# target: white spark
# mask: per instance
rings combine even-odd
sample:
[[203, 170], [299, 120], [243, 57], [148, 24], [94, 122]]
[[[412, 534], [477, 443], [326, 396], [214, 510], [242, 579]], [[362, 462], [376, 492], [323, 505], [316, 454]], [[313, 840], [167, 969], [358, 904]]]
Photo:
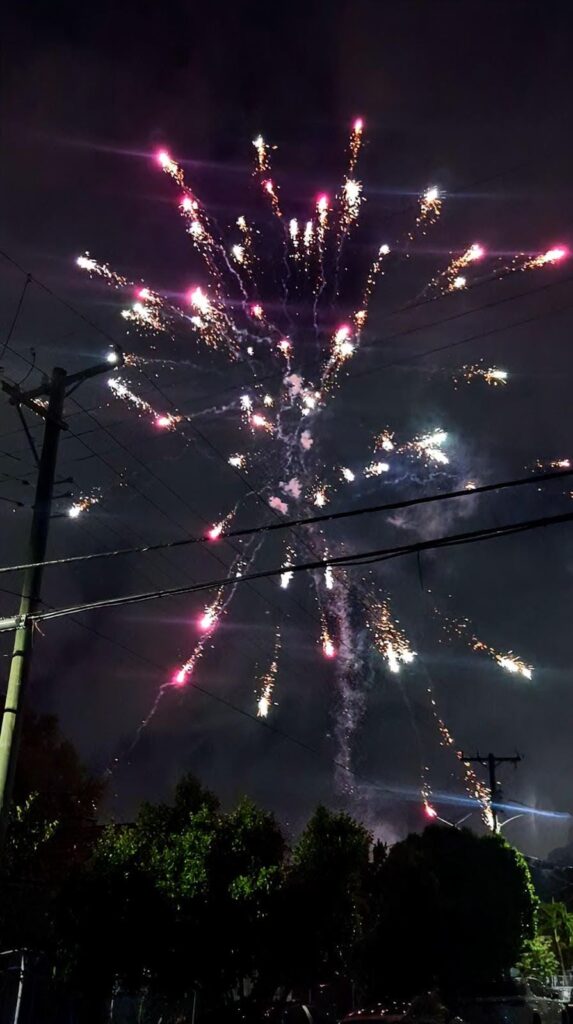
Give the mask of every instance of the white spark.
[[364, 470], [364, 475], [368, 477], [373, 476], [378, 476], [389, 471], [390, 467], [388, 463], [380, 461], [369, 464]]

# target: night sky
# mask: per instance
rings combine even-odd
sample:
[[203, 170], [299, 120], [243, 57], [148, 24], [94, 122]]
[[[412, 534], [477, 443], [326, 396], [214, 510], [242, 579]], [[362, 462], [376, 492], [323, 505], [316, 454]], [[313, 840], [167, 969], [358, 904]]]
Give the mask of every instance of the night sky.
[[[272, 158], [284, 205], [302, 217], [321, 188], [333, 192], [343, 172], [348, 125], [360, 113], [368, 128], [359, 176], [365, 182], [367, 225], [346, 254], [357, 265], [374, 244], [403, 235], [417, 195], [434, 182], [446, 192], [444, 215], [375, 293], [366, 342], [322, 425], [320, 445], [332, 462], [364, 461], [372, 434], [388, 425], [404, 438], [440, 425], [452, 435], [448, 473], [416, 468], [393, 482], [371, 481], [337, 495], [333, 509], [448, 490], [469, 479], [485, 482], [522, 476], [540, 460], [573, 456], [571, 401], [573, 296], [571, 264], [518, 275], [396, 315], [390, 312], [415, 298], [451, 252], [478, 239], [498, 255], [542, 251], [559, 242], [573, 249], [571, 12], [567, 4], [509, 0], [247, 3], [135, 2], [87, 4], [58, 3], [22, 2], [4, 15], [0, 248], [129, 349], [144, 344], [124, 331], [119, 294], [77, 272], [74, 257], [85, 251], [173, 296], [202, 278], [176, 210], [176, 192], [151, 159], [158, 146], [168, 145], [221, 225], [256, 211], [251, 141], [260, 131], [279, 148]], [[193, 647], [202, 600], [192, 596], [49, 623], [38, 638], [29, 696], [34, 708], [54, 712], [92, 770], [103, 771], [119, 757], [109, 785], [106, 811], [121, 821], [130, 817], [141, 799], [165, 799], [182, 771], [193, 770], [228, 803], [244, 791], [274, 811], [293, 834], [319, 800], [360, 815], [377, 834], [391, 840], [424, 823], [417, 791], [420, 761], [429, 765], [433, 789], [464, 794], [454, 760], [440, 749], [425, 690], [435, 686], [441, 711], [461, 748], [525, 756], [517, 772], [504, 770], [505, 796], [540, 808], [571, 813], [570, 603], [573, 563], [570, 525], [521, 536], [400, 560], [373, 569], [419, 657], [397, 678], [373, 663], [363, 685], [364, 709], [353, 743], [353, 768], [372, 784], [344, 793], [334, 783], [336, 692], [332, 668], [317, 651], [318, 616], [308, 582], [300, 577], [284, 595], [274, 580], [241, 590], [199, 668], [196, 681], [235, 709], [194, 688], [168, 693], [134, 749], [128, 749], [162, 682]], [[53, 518], [50, 551], [55, 557], [201, 533], [245, 494], [242, 483], [203, 441], [159, 434], [111, 395], [101, 378], [78, 391], [67, 408], [71, 432], [61, 443], [58, 493], [101, 490], [101, 505], [76, 521]], [[332, 542], [353, 550], [571, 510], [568, 481], [440, 506], [416, 515], [366, 518], [331, 531]], [[185, 550], [46, 572], [43, 601], [54, 606], [222, 576], [225, 570], [208, 551]], [[33, 283], [9, 345], [0, 363], [9, 380], [22, 380], [35, 350], [36, 368], [65, 365], [71, 372], [103, 359], [107, 339]], [[188, 413], [219, 404], [246, 380], [244, 370], [181, 340], [156, 342], [175, 362], [156, 371], [169, 398]], [[5, 400], [0, 409], [0, 496], [30, 505], [35, 468], [15, 411]], [[476, 635], [503, 652], [512, 649], [536, 667], [532, 682], [508, 674], [460, 643], [448, 644], [432, 612], [435, 603], [449, 615], [469, 617]], [[255, 673], [268, 662], [277, 621], [283, 626], [283, 650], [271, 725], [314, 749], [312, 753], [239, 714], [237, 708], [255, 712]], [[528, 853], [540, 856], [568, 839], [569, 821], [522, 817], [506, 833]], [[1, 500], [2, 564], [23, 559], [30, 512]], [[511, 372], [508, 387], [452, 386], [455, 369], [482, 358]], [[239, 419], [235, 413], [198, 419], [204, 437], [226, 455], [241, 448]], [[25, 279], [11, 263], [0, 261], [0, 352]], [[255, 525], [268, 518], [255, 501], [245, 503], [240, 522]], [[416, 354], [472, 337], [476, 340], [421, 358]], [[0, 614], [13, 614], [16, 598], [0, 593]], [[446, 817], [461, 817], [465, 808], [437, 803]], [[281, 549], [269, 545], [262, 564], [275, 565]], [[388, 797], [377, 786], [404, 789], [404, 798]], [[4, 634], [0, 646], [5, 667], [12, 640]], [[0, 585], [16, 592], [19, 577], [10, 575]], [[71, 499], [61, 498], [53, 510], [63, 514]], [[216, 553], [228, 565], [231, 552], [222, 546]]]

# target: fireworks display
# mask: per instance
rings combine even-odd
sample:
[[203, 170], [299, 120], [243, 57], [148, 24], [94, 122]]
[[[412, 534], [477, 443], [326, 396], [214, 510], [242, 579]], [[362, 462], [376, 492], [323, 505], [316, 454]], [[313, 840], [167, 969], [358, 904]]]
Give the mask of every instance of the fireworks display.
[[[265, 522], [316, 515], [340, 497], [365, 487], [381, 492], [399, 473], [428, 478], [451, 471], [450, 437], [441, 427], [416, 421], [419, 432], [405, 441], [390, 426], [378, 430], [369, 456], [325, 458], [319, 428], [332, 422], [335, 401], [361, 350], [375, 290], [408, 249], [439, 220], [446, 197], [436, 184], [424, 190], [400, 241], [380, 239], [366, 250], [363, 269], [352, 264], [352, 289], [342, 290], [356, 227], [366, 205], [364, 185], [355, 175], [364, 137], [364, 122], [358, 117], [351, 128], [346, 169], [338, 190], [316, 193], [305, 213], [290, 214], [286, 182], [280, 190], [271, 166], [272, 148], [260, 134], [253, 140], [255, 193], [262, 212], [259, 223], [235, 212], [227, 228], [210, 216], [176, 159], [165, 149], [156, 155], [158, 165], [175, 184], [173, 206], [204, 269], [198, 279], [191, 279], [184, 297], [176, 302], [145, 285], [136, 285], [87, 253], [77, 260], [79, 268], [125, 295], [122, 316], [132, 330], [164, 346], [182, 332], [198, 353], [243, 370], [243, 387], [227, 405], [206, 410], [212, 417], [223, 416], [238, 435], [221, 455], [222, 470], [239, 478], [266, 517]], [[339, 699], [339, 761], [351, 764], [350, 744], [363, 707], [367, 640], [392, 676], [422, 661], [393, 615], [386, 592], [327, 565], [324, 571], [304, 577], [313, 594], [316, 645], [328, 661]], [[188, 441], [187, 431], [196, 413], [157, 401], [145, 370], [146, 353], [129, 352], [130, 379], [115, 376], [109, 382], [110, 393], [159, 430], [174, 431]], [[194, 613], [190, 627], [195, 633], [191, 651], [160, 689], [160, 695], [190, 683], [234, 598], [235, 586], [221, 589]], [[280, 553], [274, 564], [281, 567], [276, 594], [289, 589], [297, 562], [329, 558], [340, 553], [340, 547], [321, 533], [291, 529], [279, 534]], [[491, 259], [480, 241], [461, 247], [423, 290], [444, 295], [472, 287], [475, 268]], [[501, 653], [476, 638], [466, 620], [441, 619], [449, 637], [463, 639], [473, 652], [486, 654], [504, 671], [531, 680], [533, 668], [511, 651]], [[282, 636], [277, 628], [265, 672], [256, 679], [257, 714], [265, 719], [272, 712]], [[454, 379], [456, 383], [480, 380], [495, 388], [507, 384], [508, 370], [479, 364], [463, 366]], [[518, 257], [508, 270], [542, 270], [562, 262], [568, 251], [557, 245], [540, 255]], [[236, 581], [255, 564], [266, 537], [236, 549], [227, 574]], [[238, 510], [212, 512], [205, 539], [225, 545], [225, 535]], [[480, 803], [486, 821], [492, 822], [486, 792], [468, 764], [460, 768], [468, 793]], [[439, 713], [434, 690], [429, 693], [441, 745], [455, 750], [455, 741]], [[427, 766], [419, 793], [427, 817], [435, 817]], [[82, 498], [72, 507], [84, 511], [95, 499]]]

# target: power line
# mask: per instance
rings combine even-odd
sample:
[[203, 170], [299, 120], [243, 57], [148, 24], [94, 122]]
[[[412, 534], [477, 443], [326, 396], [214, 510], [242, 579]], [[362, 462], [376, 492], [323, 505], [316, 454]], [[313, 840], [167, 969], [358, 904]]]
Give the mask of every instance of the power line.
[[[535, 314], [533, 314], [526, 318], [485, 331], [481, 331], [473, 335], [421, 351], [408, 356], [403, 356], [398, 360], [372, 366], [368, 369], [347, 374], [348, 378], [357, 378], [373, 373], [377, 373], [394, 366], [399, 366], [403, 363], [412, 362], [430, 355], [453, 349], [477, 340], [483, 339], [504, 331], [508, 331], [569, 310], [573, 307], [572, 302], [568, 304]], [[435, 326], [441, 322], [437, 321], [431, 324], [422, 326], [382, 339], [384, 341], [407, 335], [426, 328]], [[537, 289], [529, 292], [523, 292], [513, 298], [520, 298], [541, 290]], [[562, 279], [559, 284], [571, 281], [573, 278]], [[445, 318], [442, 322], [446, 322], [453, 318]], [[500, 301], [509, 301], [507, 298]], [[476, 309], [470, 312], [480, 311]], [[484, 306], [480, 309], [488, 308]]]
[[[474, 312], [493, 307], [506, 302], [521, 298], [534, 293], [546, 290], [556, 285], [573, 280], [573, 276], [556, 282], [550, 282], [535, 289], [529, 289], [514, 296], [507, 296], [467, 311], [463, 311], [422, 326], [414, 327], [387, 337], [386, 341], [403, 336], [469, 315]], [[538, 314], [499, 328], [495, 328], [487, 332], [483, 332], [417, 353], [409, 357], [404, 357], [398, 362], [414, 361], [427, 355], [446, 350], [481, 338], [490, 336], [502, 330], [506, 330], [535, 321], [553, 313], [558, 313], [573, 307], [570, 303], [560, 308]], [[31, 275], [28, 275], [49, 294], [77, 315], [114, 344], [118, 344], [114, 338], [70, 304], [55, 293], [47, 286]], [[80, 403], [76, 402], [79, 407], [83, 411], [121, 447], [135, 460], [141, 462], [131, 451], [94, 416], [82, 407]], [[194, 432], [198, 436], [228, 465], [227, 460], [206, 435], [197, 428], [193, 427]], [[188, 503], [163, 480], [147, 467], [147, 471], [153, 475], [182, 502], [187, 505], [191, 512], [199, 518], [203, 518]], [[268, 508], [268, 505], [258, 490], [253, 489], [247, 477], [238, 470], [234, 470], [236, 474], [256, 497]], [[372, 372], [378, 372], [396, 364], [387, 363], [380, 366], [353, 373], [348, 373], [346, 377], [359, 377]], [[176, 408], [173, 402], [163, 391], [156, 382], [152, 381], [143, 370], [142, 375], [148, 380], [172, 407]], [[6, 253], [0, 250], [0, 254], [15, 266], [24, 274], [24, 269]], [[139, 491], [144, 498], [158, 509], [162, 515], [167, 515], [153, 500]], [[20, 353], [14, 353], [25, 361], [29, 363]], [[100, 454], [91, 450], [93, 454], [101, 458]]]
[[[194, 516], [207, 525], [209, 521], [165, 481], [137, 456], [98, 420], [96, 416], [90, 413], [90, 418], [100, 426], [103, 431], [107, 434], [136, 462], [149, 474], [153, 477], [166, 489], [184, 505], [189, 509]], [[290, 604], [296, 604], [307, 618], [311, 618], [319, 624], [319, 618], [311, 613], [296, 597], [289, 595]], [[227, 570], [228, 566], [211, 546], [206, 549], [212, 557]], [[137, 489], [140, 493], [170, 521], [174, 522], [173, 518], [161, 509], [154, 500], [149, 498]], [[261, 594], [255, 587], [251, 589], [265, 602], [276, 609], [278, 606], [266, 596]], [[228, 541], [227, 542], [235, 554], [242, 554], [241, 550]], [[81, 404], [75, 399], [76, 404]], [[181, 526], [178, 522], [176, 525]]]
[[[196, 517], [205, 523], [209, 522], [166, 482], [124, 444], [95, 416], [92, 410], [88, 410], [75, 398], [70, 399], [78, 406], [79, 410], [83, 412], [122, 449], [149, 474], [186, 506]], [[116, 470], [112, 463], [90, 445], [78, 434], [69, 429], [68, 434], [79, 440], [85, 448], [106, 465], [125, 483], [127, 482], [121, 473]], [[181, 526], [152, 499], [133, 483], [129, 481], [128, 486], [141, 496], [174, 525]], [[302, 604], [299, 600], [291, 596], [290, 601], [301, 609], [306, 618], [311, 618], [318, 623], [321, 621], [306, 608]], [[228, 571], [228, 567], [224, 561], [211, 547], [208, 551], [212, 557]], [[278, 605], [253, 587], [253, 591], [270, 606], [277, 609]], [[20, 356], [25, 362], [30, 363], [26, 357]], [[236, 554], [241, 553], [231, 545]], [[172, 565], [167, 559], [167, 564]]]
[[[548, 290], [556, 286], [573, 281], [573, 275], [553, 281], [535, 288], [528, 289], [515, 295], [506, 296], [467, 310], [439, 318], [426, 324], [415, 326], [375, 340], [377, 344], [394, 340], [422, 330], [426, 330], [497, 306]], [[118, 342], [108, 331], [97, 324], [66, 300], [60, 296], [33, 274], [28, 274], [21, 265], [4, 251], [0, 249], [0, 255], [8, 261], [54, 299], [85, 322], [91, 328], [102, 335], [111, 344], [118, 346]], [[530, 321], [526, 320], [491, 331], [479, 334], [418, 353], [400, 361], [410, 361], [476, 340], [481, 337], [486, 337], [500, 330], [506, 330]], [[282, 379], [282, 374], [274, 372], [255, 379], [255, 384], [264, 382], [273, 378]], [[230, 387], [203, 397], [207, 398], [231, 390], [242, 390], [246, 385], [231, 385]], [[402, 306], [390, 311], [385, 318], [405, 311], [414, 306]], [[371, 370], [347, 372], [346, 378], [360, 377]], [[449, 297], [451, 293], [447, 293], [424, 301], [432, 302]], [[567, 306], [561, 309], [538, 315], [535, 319], [571, 308]], [[395, 364], [389, 363], [374, 368], [375, 373]], [[20, 358], [29, 363], [21, 354], [6, 344], [7, 348]]]
[[[259, 642], [252, 637], [249, 637], [247, 641], [252, 648], [255, 648], [266, 657], [267, 652]], [[96, 516], [96, 520], [99, 525], [103, 525], [121, 539], [119, 532], [107, 522], [103, 523]], [[277, 607], [269, 599], [253, 588], [254, 592], [264, 601], [272, 606]], [[173, 570], [180, 570], [181, 567], [172, 563], [168, 560], [164, 559], [167, 567]], [[156, 585], [154, 580], [145, 573], [139, 570], [142, 577], [151, 580], [152, 585]], [[226, 568], [227, 568], [226, 563], [221, 559], [216, 556], [218, 562]], [[86, 625], [72, 617], [72, 621], [76, 622], [79, 625], [83, 626]], [[114, 640], [111, 638], [106, 638], [111, 642], [115, 643], [120, 646], [122, 646], [119, 642]], [[132, 529], [133, 532], [137, 534], [139, 532]], [[85, 524], [81, 529], [86, 529]], [[6, 591], [6, 593], [13, 593], [10, 591]], [[302, 608], [302, 604], [298, 606]], [[313, 635], [312, 639], [315, 639]]]
[[[205, 523], [209, 522], [166, 482], [135, 454], [95, 416], [93, 410], [88, 410], [75, 398], [70, 399], [96, 424], [98, 428], [108, 435], [115, 444], [123, 450], [150, 475], [187, 507], [196, 517]], [[68, 434], [79, 440], [84, 447], [111, 469], [125, 483], [125, 479], [106, 458], [89, 445], [80, 435], [68, 429]], [[127, 484], [174, 525], [181, 526], [152, 499], [132, 483]], [[306, 618], [310, 618], [319, 623], [319, 618], [311, 613], [300, 601], [290, 595], [290, 602], [297, 605], [301, 610]], [[278, 608], [275, 602], [270, 600], [268, 596], [261, 594], [256, 588], [252, 587], [255, 594], [273, 608]], [[209, 554], [228, 571], [228, 567], [224, 560], [210, 547]], [[241, 554], [240, 550], [231, 545], [232, 550], [237, 554]], [[24, 361], [30, 363], [25, 357], [21, 356]], [[259, 644], [254, 645], [262, 650]], [[167, 564], [171, 564], [166, 558]]]
[[[220, 533], [216, 539], [223, 541], [231, 538], [248, 536], [351, 518], [358, 516], [396, 510], [463, 497], [470, 497], [474, 495], [568, 477], [573, 475], [573, 468], [556, 472], [550, 472], [473, 487], [460, 489], [440, 494], [424, 496], [406, 500], [354, 509], [347, 509], [336, 512], [265, 524], [257, 527], [248, 527]], [[44, 567], [54, 567], [126, 555], [147, 553], [197, 544], [213, 544], [213, 539], [208, 536], [191, 537], [128, 548], [115, 549], [49, 560], [42, 562]], [[9, 566], [0, 566], [0, 574], [18, 571], [34, 567], [35, 563], [25, 563]]]
[[[488, 308], [498, 305], [503, 302], [511, 301], [515, 298], [520, 298], [534, 291], [542, 291], [554, 286], [557, 283], [563, 283], [563, 279], [559, 282], [550, 282], [537, 289], [530, 289], [516, 296], [511, 296], [500, 299], [485, 304], [482, 308]], [[259, 501], [269, 507], [268, 504], [259, 492], [251, 487], [248, 476], [232, 466], [233, 471], [243, 482], [248, 488], [250, 493], [254, 494]], [[461, 339], [450, 345], [441, 346], [439, 350], [458, 345], [465, 344], [479, 336], [484, 337], [496, 333], [500, 330], [508, 330], [507, 326], [505, 326], [469, 338]], [[199, 437], [203, 439], [208, 445], [225, 464], [228, 469], [229, 467], [228, 461], [225, 457], [218, 449], [198, 428], [192, 428]], [[158, 384], [149, 378], [145, 371], [141, 371], [143, 375], [149, 382], [178, 413], [179, 411], [175, 404], [163, 391]], [[509, 328], [532, 322], [545, 316], [562, 311], [561, 309], [529, 317], [524, 320], [515, 323], [509, 326]], [[316, 550], [313, 544], [309, 542], [306, 538], [302, 538], [303, 545], [311, 555], [316, 556]], [[458, 318], [476, 310], [462, 312], [442, 319], [442, 323]], [[277, 510], [271, 509], [277, 520], [282, 520]], [[348, 376], [361, 376], [370, 371], [363, 371], [363, 373], [351, 374], [349, 372]], [[409, 331], [399, 332], [405, 335], [421, 328], [414, 328]], [[567, 304], [563, 309], [573, 308], [573, 304]], [[412, 358], [414, 359], [419, 358], [421, 354], [417, 353]], [[569, 281], [573, 281], [573, 275], [564, 280]], [[297, 529], [294, 525], [292, 529]]]
[[63, 306], [69, 311], [79, 317], [84, 323], [107, 339], [114, 346], [118, 346], [118, 342], [109, 332], [93, 321], [61, 296], [54, 291], [40, 279], [31, 273], [26, 271], [16, 260], [3, 250], [0, 250], [0, 255], [15, 267], [31, 281]]
[[[549, 516], [431, 539], [397, 547], [377, 549], [292, 565], [288, 569], [294, 573], [324, 568], [328, 566], [354, 567], [365, 565], [426, 550], [448, 547], [507, 536], [543, 527], [565, 523], [573, 520], [573, 512]], [[115, 597], [35, 614], [28, 617], [31, 621], [45, 621], [87, 611], [123, 606], [230, 586], [236, 586], [256, 580], [279, 576], [285, 570], [283, 566], [239, 576], [223, 578], [182, 587], [161, 589], [156, 591]], [[17, 616], [10, 619], [4, 619], [0, 624], [0, 631], [13, 630], [19, 621]]]
[[[441, 317], [429, 322], [400, 330], [388, 335], [371, 339], [372, 343], [378, 345], [393, 341], [422, 331], [426, 331], [495, 307], [540, 293], [573, 281], [573, 274], [515, 294], [499, 298], [467, 310]], [[374, 363], [374, 372], [419, 359], [429, 355], [448, 350], [491, 335], [530, 322], [530, 318], [484, 332], [480, 332], [465, 338], [403, 357], [399, 360], [378, 365]], [[203, 394], [200, 399], [210, 401], [219, 396], [234, 391], [242, 391], [249, 385], [237, 384]], [[283, 380], [283, 373], [274, 371], [254, 379], [254, 386], [273, 380]], [[531, 318], [531, 320], [541, 319], [545, 317], [572, 308], [568, 305], [554, 310], [545, 311]], [[349, 371], [344, 375], [344, 379], [352, 379], [371, 373], [371, 369], [360, 371]], [[404, 312], [414, 307], [398, 307], [386, 314], [386, 318]], [[447, 299], [452, 293], [448, 293], [437, 297]]]
[[[516, 300], [538, 292], [544, 291], [559, 284], [573, 280], [572, 276], [556, 282], [550, 282], [535, 289], [529, 289], [516, 295], [501, 298], [472, 309], [441, 318], [431, 323], [414, 327], [387, 337], [386, 341], [409, 334], [460, 318], [482, 310], [491, 308], [506, 302]], [[464, 344], [482, 337], [486, 337], [503, 330], [507, 330], [571, 308], [571, 304], [556, 310], [551, 310], [525, 319], [503, 327], [484, 332], [450, 343], [417, 353], [409, 357], [403, 357], [401, 361], [411, 361], [433, 353]], [[45, 290], [48, 294], [61, 303], [69, 310], [77, 315], [85, 322], [113, 344], [117, 344], [116, 340], [111, 335], [88, 318], [41, 281], [32, 275], [29, 275], [33, 281]], [[121, 447], [135, 460], [142, 462], [124, 445], [94, 416], [82, 407], [80, 403], [76, 403], [85, 412]], [[147, 471], [149, 471], [168, 489], [196, 515], [199, 514], [187, 504], [188, 503], [163, 480], [151, 471], [147, 465]], [[19, 269], [22, 273], [26, 273], [18, 263], [4, 251], [0, 250], [0, 254]], [[223, 458], [222, 454], [216, 448], [199, 430], [195, 431], [219, 456]], [[248, 487], [250, 492], [256, 495], [264, 501], [258, 493], [252, 489], [248, 479], [241, 474], [238, 474]], [[372, 368], [361, 372], [347, 373], [347, 377], [356, 377], [372, 372]], [[146, 495], [139, 492], [144, 499], [152, 503], [164, 515], [168, 515]], [[173, 404], [167, 397], [159, 386], [150, 381], [165, 398]], [[374, 373], [391, 365], [392, 363], [373, 368]], [[32, 365], [20, 353], [14, 352], [17, 356]], [[100, 454], [92, 450], [92, 454], [100, 458]], [[394, 312], [401, 312], [400, 308]], [[145, 373], [146, 378], [150, 380]]]
[[3, 357], [11, 339], [21, 312], [27, 289], [32, 279], [30, 274], [26, 274], [26, 278], [17, 304], [16, 309], [0, 354], [0, 358]]
[[[251, 641], [251, 646], [255, 646], [258, 650], [266, 654], [266, 653], [263, 649], [263, 647], [255, 641]], [[213, 552], [212, 553], [217, 560], [218, 561], [227, 569], [227, 567], [221, 558]], [[3, 592], [12, 594], [14, 592], [8, 591], [3, 591]], [[127, 449], [126, 449], [131, 456], [132, 453]], [[84, 624], [82, 623], [78, 623], [79, 625], [84, 626]], [[153, 586], [154, 582], [155, 581], [151, 580]], [[118, 532], [114, 530], [113, 532], [116, 532], [116, 536]], [[81, 403], [75, 403], [79, 405]], [[110, 527], [108, 528], [112, 529], [114, 528]], [[90, 628], [88, 627], [83, 627], [86, 628]], [[16, 596], [18, 595], [14, 595], [12, 596]], [[74, 621], [78, 621], [76, 620], [74, 619]], [[249, 714], [247, 713], [245, 712], [245, 714]], [[85, 445], [85, 442], [81, 442], [84, 443]], [[262, 595], [258, 595], [261, 596], [262, 598]], [[265, 600], [265, 598], [262, 599]], [[93, 453], [96, 454], [98, 453]], [[136, 460], [139, 461], [141, 460]], [[144, 575], [145, 577], [145, 572]]]
[[[499, 330], [507, 330], [525, 323], [529, 323], [535, 319], [541, 318], [542, 316], [547, 315], [547, 313], [543, 313], [536, 316], [527, 317], [525, 320], [512, 325], [506, 326], [500, 329], [496, 329], [490, 332], [482, 333], [471, 338], [461, 339], [460, 341], [452, 343], [444, 346], [440, 346], [440, 350], [443, 350], [444, 348], [451, 347], [456, 344], [464, 344], [471, 340], [475, 340], [475, 338], [488, 336], [495, 333]], [[105, 430], [108, 435], [111, 436], [114, 441], [124, 447], [124, 449], [132, 458], [137, 459], [130, 451], [127, 447], [119, 442], [117, 437], [109, 431], [101, 424], [99, 422], [95, 416], [89, 414], [91, 418], [100, 428]], [[544, 291], [551, 287], [555, 287], [556, 284], [560, 284], [564, 282], [554, 283], [556, 282], [547, 284], [538, 289], [532, 289], [527, 292], [521, 293], [517, 296], [511, 298], [521, 298], [528, 294], [540, 291]], [[428, 350], [424, 353], [417, 353], [411, 358], [417, 358], [436, 350], [437, 349], [431, 349], [433, 350]], [[103, 458], [87, 445], [89, 451], [91, 451], [93, 455], [100, 459]], [[509, 301], [505, 298], [501, 300], [496, 300], [495, 302], [487, 304], [489, 307], [497, 304], [501, 301]], [[164, 485], [170, 487], [156, 474], [152, 475], [156, 475], [157, 479]], [[472, 309], [474, 310], [469, 310], [463, 315], [467, 315], [472, 312], [479, 311], [476, 309]], [[173, 488], [169, 488], [176, 496], [181, 501], [180, 496], [175, 492], [173, 492]], [[147, 501], [152, 501], [144, 495], [140, 492], [141, 496]], [[163, 515], [168, 515], [165, 512], [158, 507], [158, 510], [162, 512]], [[307, 609], [303, 609], [306, 615], [310, 614]], [[548, 312], [556, 312], [560, 310], [551, 310]], [[213, 555], [214, 553], [212, 547], [210, 550]], [[311, 554], [315, 553], [311, 549]], [[334, 562], [331, 558], [329, 562]], [[297, 601], [297, 605], [301, 603]], [[85, 440], [82, 443], [86, 444]], [[455, 314], [456, 316], [462, 314]], [[108, 466], [112, 464], [107, 463]], [[571, 307], [567, 306], [566, 309]], [[106, 460], [102, 459], [105, 463]], [[80, 409], [84, 408], [80, 406]], [[113, 467], [116, 473], [115, 467]], [[148, 467], [145, 468], [148, 470]], [[166, 517], [170, 518], [169, 516]]]
[[[498, 328], [462, 339], [428, 350], [424, 353], [417, 353], [410, 357], [406, 357], [406, 361], [414, 361], [424, 355], [465, 344], [480, 337], [485, 337], [517, 326], [521, 326], [551, 314], [561, 312], [567, 309], [573, 308], [573, 304], [569, 304], [558, 309], [531, 316], [513, 324]], [[252, 487], [247, 475], [235, 467], [230, 467], [227, 459], [212, 441], [201, 431], [196, 426], [188, 424], [190, 428], [224, 463], [227, 469], [232, 468], [233, 472], [245, 485], [250, 493], [254, 495], [265, 507], [269, 508], [268, 503], [258, 490]], [[140, 370], [143, 377], [155, 388], [177, 413], [181, 411], [156, 382], [151, 379], [145, 371]], [[358, 377], [373, 372], [377, 372], [393, 364], [387, 364], [352, 374], [348, 372], [347, 377]], [[486, 304], [483, 308], [488, 308], [524, 295], [529, 294], [531, 290], [516, 296], [511, 296]], [[442, 323], [468, 314], [463, 312], [442, 319]], [[542, 286], [534, 291], [544, 290], [555, 285], [557, 281]], [[416, 327], [393, 336], [401, 336], [420, 329]], [[277, 511], [271, 510], [277, 519], [282, 519]], [[308, 543], [304, 542], [306, 547], [313, 553], [313, 549], [309, 547]], [[570, 276], [566, 281], [573, 281], [573, 276]], [[391, 340], [391, 336], [385, 340]]]
[[[20, 435], [22, 428], [18, 427], [0, 434], [0, 442], [10, 437]], [[66, 412], [66, 420], [83, 414], [83, 409], [79, 409], [75, 412]], [[32, 423], [29, 427], [30, 431], [38, 430], [42, 429], [42, 423]], [[103, 407], [100, 405], [94, 407], [94, 409], [89, 411], [98, 411]], [[10, 349], [13, 353], [16, 350]], [[9, 453], [0, 453], [1, 454], [5, 454], [9, 455]]]
[[[416, 328], [412, 328], [403, 332], [399, 332], [385, 340], [390, 340], [394, 337], [401, 336], [405, 334], [409, 334], [416, 330], [425, 329], [432, 326], [437, 326], [438, 324], [469, 315], [484, 308], [490, 308], [504, 302], [521, 298], [533, 293], [546, 290], [553, 287], [557, 284], [564, 283], [563, 278], [558, 282], [552, 282], [535, 289], [530, 289], [515, 296], [510, 296], [484, 304], [482, 307], [475, 307], [471, 310], [463, 311], [460, 313], [435, 321], [431, 324], [427, 324]], [[559, 312], [562, 310], [555, 310], [535, 316], [526, 319], [510, 325], [487, 332], [482, 332], [469, 338], [461, 339], [456, 342], [441, 346], [435, 349], [427, 350], [423, 353], [416, 353], [410, 359], [416, 359], [435, 351], [439, 351], [475, 340], [480, 337], [488, 336], [500, 330], [506, 330], [511, 328], [541, 318], [554, 312]], [[72, 306], [67, 301], [62, 299], [53, 292], [48, 286], [44, 285], [41, 281], [36, 281], [46, 292], [59, 301], [60, 301], [71, 311], [77, 313], [78, 316], [114, 344], [116, 344], [115, 339], [105, 331], [100, 328]], [[127, 447], [120, 442], [95, 416], [89, 414], [96, 424], [108, 434], [116, 444], [119, 444], [131, 457], [140, 462]], [[161, 484], [172, 492], [179, 500], [184, 501], [167, 483], [151, 471], [152, 473]], [[25, 272], [19, 264], [5, 253], [0, 250], [0, 255], [3, 255], [24, 274]], [[161, 509], [146, 495], [139, 491], [142, 497], [151, 503], [164, 515], [171, 518]], [[86, 445], [93, 455], [105, 461], [100, 454], [91, 449]], [[29, 361], [19, 353], [14, 353], [30, 365]], [[348, 374], [348, 376], [360, 376], [364, 374], [357, 373], [355, 374]], [[566, 309], [571, 308], [569, 305], [561, 308]], [[565, 281], [573, 280], [573, 278], [567, 278]], [[250, 487], [248, 480], [245, 480], [246, 484]], [[304, 609], [306, 615], [308, 615], [308, 610]], [[386, 367], [379, 367], [373, 369], [381, 369]], [[80, 409], [84, 408], [78, 402]], [[112, 466], [113, 472], [118, 472]], [[149, 473], [149, 466], [145, 467]], [[315, 553], [311, 548], [311, 553]], [[190, 509], [196, 514], [195, 510]], [[212, 555], [214, 553], [211, 548]], [[106, 463], [111, 466], [109, 462]]]

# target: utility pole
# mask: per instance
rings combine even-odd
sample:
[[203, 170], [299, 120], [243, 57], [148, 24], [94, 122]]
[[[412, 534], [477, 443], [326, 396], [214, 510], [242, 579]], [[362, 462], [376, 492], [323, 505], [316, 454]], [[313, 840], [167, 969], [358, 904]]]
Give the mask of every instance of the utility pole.
[[[7, 829], [20, 739], [24, 694], [30, 669], [33, 641], [33, 616], [40, 602], [40, 591], [47, 543], [60, 432], [69, 428], [63, 419], [64, 403], [67, 394], [86, 379], [112, 370], [123, 362], [121, 350], [117, 348], [111, 350], [105, 362], [71, 375], [58, 366], [53, 369], [51, 377], [38, 387], [25, 393], [16, 385], [1, 380], [1, 389], [9, 395], [11, 404], [15, 405], [25, 427], [21, 406], [26, 406], [45, 421], [42, 449], [38, 462], [38, 474], [26, 561], [31, 567], [25, 570], [18, 615], [14, 619], [15, 635], [6, 696], [0, 731], [0, 857], [3, 852]], [[48, 398], [47, 406], [37, 399]]]
[[496, 771], [497, 767], [505, 763], [510, 763], [516, 765], [522, 761], [521, 755], [507, 756], [498, 756], [490, 752], [488, 755], [482, 755], [478, 752], [473, 756], [466, 756], [462, 751], [459, 755], [461, 761], [468, 763], [478, 763], [488, 769], [489, 780], [490, 800], [493, 824], [493, 832], [498, 833], [500, 829], [495, 801], [498, 794], [498, 787]]

